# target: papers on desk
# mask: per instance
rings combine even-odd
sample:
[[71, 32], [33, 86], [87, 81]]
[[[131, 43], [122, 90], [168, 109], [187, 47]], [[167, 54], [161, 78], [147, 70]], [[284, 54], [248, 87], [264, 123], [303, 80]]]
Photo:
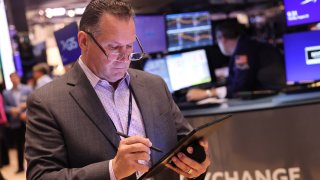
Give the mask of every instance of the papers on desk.
[[205, 104], [221, 104], [227, 102], [227, 99], [223, 98], [224, 99], [220, 99], [213, 97], [212, 98], [208, 98], [203, 100], [198, 101], [196, 104], [200, 105]]

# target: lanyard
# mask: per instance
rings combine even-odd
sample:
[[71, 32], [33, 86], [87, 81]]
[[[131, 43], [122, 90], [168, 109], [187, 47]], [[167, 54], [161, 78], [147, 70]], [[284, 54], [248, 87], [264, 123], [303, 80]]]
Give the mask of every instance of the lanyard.
[[132, 109], [132, 92], [130, 84], [129, 87], [129, 101], [128, 110], [128, 114], [127, 129], [127, 133], [125, 134], [129, 135], [129, 130], [131, 123]]
[[133, 91], [131, 86], [128, 82], [126, 78], [125, 80], [128, 86], [129, 90], [129, 99], [128, 110], [128, 114], [127, 129], [127, 133], [125, 134], [129, 135], [129, 131], [131, 123], [132, 111], [132, 93]]

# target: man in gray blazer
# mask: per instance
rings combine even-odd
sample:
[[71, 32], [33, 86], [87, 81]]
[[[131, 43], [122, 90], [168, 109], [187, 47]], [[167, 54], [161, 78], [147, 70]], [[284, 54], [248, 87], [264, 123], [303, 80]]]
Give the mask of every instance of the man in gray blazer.
[[[177, 136], [185, 134], [191, 130], [191, 126], [185, 120], [172, 98], [164, 81], [159, 77], [137, 70], [129, 69], [130, 61], [142, 59], [144, 53], [133, 53], [133, 42], [138, 39], [135, 34], [134, 16], [133, 9], [124, 0], [94, 0], [89, 3], [80, 21], [80, 30], [78, 34], [78, 40], [81, 50], [81, 56], [72, 69], [64, 76], [35, 91], [28, 99], [28, 117], [26, 137], [26, 158], [28, 163], [27, 174], [27, 179], [135, 179], [145, 172], [173, 147], [177, 144]], [[179, 174], [189, 178], [202, 177], [210, 163], [208, 156], [202, 164], [188, 158], [184, 153], [180, 153], [172, 159], [176, 166], [169, 166], [172, 170], [166, 169], [152, 178], [157, 179], [179, 179]], [[155, 152], [150, 149], [151, 145], [162, 149], [164, 153]], [[127, 134], [130, 138], [122, 138], [117, 135], [117, 131]], [[208, 155], [208, 147], [205, 140], [200, 142]], [[189, 148], [189, 153], [192, 153], [192, 148]]]

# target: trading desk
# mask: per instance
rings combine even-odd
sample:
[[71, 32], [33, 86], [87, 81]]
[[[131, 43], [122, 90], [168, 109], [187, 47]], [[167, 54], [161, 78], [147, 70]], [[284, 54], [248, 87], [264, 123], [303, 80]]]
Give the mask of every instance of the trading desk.
[[282, 94], [266, 98], [251, 100], [229, 100], [228, 102], [216, 107], [183, 111], [183, 113], [194, 127], [198, 126], [219, 117], [224, 114], [233, 114], [233, 117], [213, 135], [209, 137], [209, 144], [212, 160], [212, 164], [209, 169], [206, 179], [219, 180], [303, 180], [316, 180], [320, 178], [320, 92], [311, 92], [313, 93], [293, 94], [288, 95]]

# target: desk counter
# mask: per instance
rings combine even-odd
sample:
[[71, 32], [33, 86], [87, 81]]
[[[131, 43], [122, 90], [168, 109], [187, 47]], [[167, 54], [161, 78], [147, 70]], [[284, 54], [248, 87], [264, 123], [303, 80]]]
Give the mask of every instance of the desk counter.
[[217, 118], [224, 114], [233, 114], [233, 117], [226, 122], [216, 133], [209, 137], [209, 145], [213, 162], [209, 169], [206, 179], [219, 180], [307, 180], [316, 180], [320, 179], [320, 142], [318, 139], [320, 136], [320, 92], [311, 92], [313, 93], [295, 94], [288, 95], [282, 94], [276, 96], [253, 100], [231, 100], [221, 106], [208, 108], [182, 111], [192, 125], [195, 127]]

